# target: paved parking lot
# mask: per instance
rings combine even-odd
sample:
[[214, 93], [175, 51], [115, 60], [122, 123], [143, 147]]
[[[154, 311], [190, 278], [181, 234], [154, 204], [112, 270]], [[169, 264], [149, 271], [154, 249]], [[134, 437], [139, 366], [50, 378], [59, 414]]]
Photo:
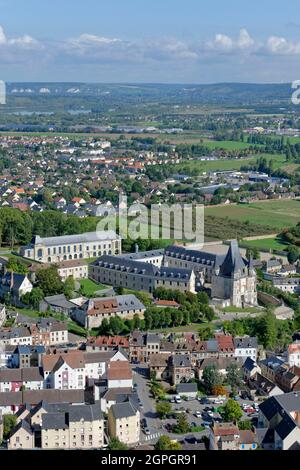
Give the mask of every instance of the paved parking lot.
[[[147, 422], [147, 426], [150, 434], [146, 435], [141, 429], [141, 441], [155, 444], [161, 435], [165, 434], [172, 438], [181, 440], [188, 436], [192, 435], [199, 438], [209, 434], [208, 428], [200, 432], [190, 432], [185, 435], [181, 435], [170, 433], [167, 429], [167, 425], [172, 425], [176, 423], [176, 419], [168, 419], [160, 420], [156, 412], [156, 401], [150, 395], [148, 372], [146, 367], [138, 367], [134, 368], [134, 383], [137, 384], [137, 390], [138, 396], [142, 405], [140, 410], [141, 414], [141, 419], [145, 418]], [[197, 399], [187, 401], [183, 400], [179, 403], [172, 403], [172, 410], [177, 413], [180, 411], [184, 412], [189, 423], [194, 426], [202, 426], [204, 422], [212, 423], [216, 420], [221, 422], [222, 418], [218, 412], [213, 411], [213, 417], [207, 415], [207, 410], [211, 411], [215, 408], [222, 406], [222, 404], [214, 404], [213, 402], [205, 404], [200, 403]], [[254, 401], [238, 399], [240, 405], [245, 404], [252, 405]], [[242, 420], [252, 418], [255, 414], [248, 414], [243, 411]], [[200, 418], [195, 416], [196, 410], [202, 413]], [[227, 402], [225, 400], [223, 404]]]

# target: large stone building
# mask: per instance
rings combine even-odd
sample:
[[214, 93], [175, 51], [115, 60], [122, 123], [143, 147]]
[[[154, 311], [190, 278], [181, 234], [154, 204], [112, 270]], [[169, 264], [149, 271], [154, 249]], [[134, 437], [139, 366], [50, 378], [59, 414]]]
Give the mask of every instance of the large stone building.
[[135, 261], [121, 256], [111, 256], [105, 255], [90, 265], [89, 277], [97, 282], [118, 287], [124, 287], [129, 289], [146, 291], [152, 293], [157, 287], [164, 287], [165, 289], [178, 290], [182, 292], [195, 292], [195, 275], [193, 270], [189, 269], [165, 267], [158, 267], [153, 264], [139, 261]]
[[122, 442], [128, 445], [132, 445], [138, 443], [140, 439], [140, 413], [129, 401], [124, 403], [118, 403], [110, 407], [108, 414], [108, 429], [110, 437], [116, 437]]
[[107, 254], [116, 255], [121, 253], [121, 238], [113, 231], [91, 232], [75, 235], [70, 235], [58, 237], [42, 238], [39, 235], [34, 237], [31, 244], [21, 247], [20, 252], [21, 256], [45, 263], [55, 263], [68, 260], [85, 259], [101, 256]]
[[228, 306], [243, 307], [248, 305], [257, 306], [256, 276], [256, 272], [251, 259], [249, 262], [241, 257], [237, 241], [235, 240], [231, 242], [227, 255], [221, 265], [215, 265], [212, 276], [212, 285], [211, 294], [212, 298], [215, 302], [224, 306]]
[[136, 296], [132, 294], [124, 295], [111, 297], [97, 298], [87, 300], [84, 304], [73, 311], [72, 318], [87, 329], [97, 328], [101, 326], [103, 319], [109, 319], [113, 317], [118, 316], [123, 319], [131, 319], [137, 314], [140, 318], [144, 318], [145, 307]]

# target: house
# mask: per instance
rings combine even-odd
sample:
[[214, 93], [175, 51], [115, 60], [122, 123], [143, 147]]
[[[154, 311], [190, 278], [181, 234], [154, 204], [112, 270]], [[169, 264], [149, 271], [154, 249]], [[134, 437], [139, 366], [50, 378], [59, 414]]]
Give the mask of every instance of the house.
[[0, 346], [11, 345], [11, 346], [24, 345], [32, 345], [32, 336], [29, 329], [25, 327], [17, 327], [13, 328], [8, 328], [2, 331], [0, 331]]
[[169, 364], [170, 354], [168, 353], [160, 352], [162, 353], [158, 353], [152, 354], [149, 358], [149, 371], [150, 377], [155, 377], [156, 380], [168, 381], [171, 377], [171, 373], [170, 371]]
[[282, 266], [282, 264], [281, 260], [277, 259], [271, 259], [266, 262], [266, 272], [269, 273], [276, 273], [281, 270]]
[[138, 330], [134, 330], [130, 336], [129, 341], [129, 355], [131, 363], [148, 363], [152, 354], [157, 354], [160, 350], [160, 336], [156, 334], [148, 333], [143, 333]]
[[133, 382], [132, 371], [129, 362], [125, 360], [125, 361], [119, 360], [121, 361], [109, 361], [107, 368], [107, 385], [108, 389], [123, 388], [133, 388]]
[[72, 311], [76, 308], [75, 304], [67, 300], [67, 299], [64, 294], [61, 294], [57, 295], [45, 297], [40, 303], [39, 308], [40, 313], [41, 312], [48, 312], [46, 311], [50, 310], [53, 312], [62, 314], [67, 316], [71, 316]]
[[34, 433], [30, 425], [27, 421], [23, 419], [17, 425], [12, 431], [9, 437], [7, 445], [8, 450], [30, 450], [34, 449]]
[[233, 337], [230, 335], [220, 334], [216, 334], [215, 337], [216, 340], [218, 345], [218, 350], [221, 355], [225, 357], [233, 357], [235, 354], [235, 347], [233, 341]]
[[214, 423], [213, 427], [210, 429], [209, 444], [209, 450], [238, 450], [239, 440], [239, 430], [237, 426], [232, 423]]
[[263, 375], [257, 372], [256, 374], [249, 379], [248, 384], [248, 385], [251, 390], [251, 394], [261, 396], [270, 397], [284, 393], [282, 389], [273, 382], [267, 378]]
[[182, 382], [187, 382], [194, 378], [194, 372], [192, 368], [191, 362], [189, 357], [185, 355], [175, 355], [170, 358], [170, 370], [172, 379], [172, 383], [176, 385]]
[[249, 357], [248, 356], [243, 365], [243, 377], [246, 382], [247, 382], [258, 373], [261, 373], [261, 369], [255, 361]]
[[291, 367], [295, 366], [300, 367], [300, 341], [296, 341], [288, 346], [287, 354], [288, 356], [288, 363], [290, 367]]
[[22, 369], [0, 369], [0, 392], [17, 392], [21, 390], [39, 390], [43, 389], [44, 379], [42, 372], [38, 367], [30, 367]]
[[53, 404], [54, 403], [58, 403], [62, 404], [66, 403], [73, 404], [84, 404], [86, 401], [86, 395], [84, 390], [54, 390], [56, 389], [48, 390], [43, 389], [41, 390], [28, 390], [16, 392], [0, 392], [0, 409], [3, 415], [6, 414], [13, 414], [23, 407], [25, 403], [32, 406], [35, 406], [42, 401]]
[[300, 430], [299, 426], [300, 420], [300, 393], [296, 392], [293, 392], [271, 397], [259, 405], [259, 409], [258, 428], [267, 431], [272, 431], [272, 437], [271, 442], [268, 443], [268, 448], [272, 448], [274, 450], [291, 450], [294, 448], [299, 448], [300, 438]]
[[74, 320], [87, 329], [99, 328], [101, 326], [103, 319], [110, 319], [111, 317], [118, 316], [123, 319], [132, 319], [136, 314], [142, 319], [146, 308], [143, 303], [133, 294], [129, 294], [127, 295], [121, 295], [113, 297], [97, 298], [87, 300], [81, 307], [75, 309], [72, 313], [72, 319]]
[[116, 350], [120, 348], [125, 352], [129, 351], [129, 342], [128, 338], [120, 336], [100, 336], [98, 337], [92, 337], [88, 338], [86, 345], [86, 351], [90, 352], [93, 351], [107, 351]]
[[196, 383], [182, 383], [177, 385], [176, 390], [177, 395], [178, 395], [194, 399], [197, 397], [198, 392], [198, 388]]
[[234, 345], [235, 351], [234, 353], [235, 357], [240, 357], [245, 361], [248, 357], [252, 359], [254, 362], [257, 359], [258, 341], [256, 337], [243, 336], [245, 337], [235, 337], [234, 340]]
[[138, 443], [140, 439], [140, 413], [129, 401], [124, 403], [118, 403], [111, 406], [108, 412], [108, 429], [110, 437], [116, 437], [122, 442], [128, 445], [132, 446]]
[[15, 305], [20, 305], [22, 297], [26, 294], [32, 292], [33, 286], [27, 277], [27, 275], [19, 274], [12, 272], [6, 272], [2, 277], [0, 281], [0, 298], [4, 299], [7, 296], [9, 296], [11, 303]]
[[231, 423], [214, 423], [210, 430], [209, 445], [209, 450], [229, 450], [233, 451], [242, 450], [253, 450], [257, 449], [257, 440], [255, 434], [251, 431], [248, 430], [246, 431], [239, 430], [235, 424]]
[[284, 361], [281, 359], [275, 356], [271, 356], [267, 358], [259, 361], [259, 365], [261, 369], [261, 374], [272, 382], [275, 383], [276, 377], [276, 370], [284, 365]]
[[49, 412], [42, 415], [41, 432], [41, 449], [90, 449], [103, 447], [104, 441], [104, 420], [100, 408], [99, 403], [92, 405], [73, 405], [68, 407], [67, 410], [62, 412], [58, 411]]

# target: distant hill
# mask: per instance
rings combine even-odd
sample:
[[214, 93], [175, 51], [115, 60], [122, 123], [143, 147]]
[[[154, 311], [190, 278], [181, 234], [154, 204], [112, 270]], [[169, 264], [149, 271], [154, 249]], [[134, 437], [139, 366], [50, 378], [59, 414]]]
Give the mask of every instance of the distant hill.
[[7, 83], [7, 97], [25, 98], [34, 98], [39, 97], [45, 100], [62, 97], [78, 98], [82, 97], [99, 98], [106, 102], [116, 103], [120, 100], [126, 100], [132, 103], [137, 102], [169, 104], [200, 104], [241, 106], [274, 105], [291, 106], [290, 98], [292, 93], [291, 84], [258, 84], [236, 83], [222, 83], [201, 85], [155, 84], [106, 84], [68, 83]]

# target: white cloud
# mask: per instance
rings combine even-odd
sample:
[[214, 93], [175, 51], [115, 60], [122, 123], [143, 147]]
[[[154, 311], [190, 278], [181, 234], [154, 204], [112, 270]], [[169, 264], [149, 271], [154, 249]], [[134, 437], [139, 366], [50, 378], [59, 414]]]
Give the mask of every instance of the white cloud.
[[291, 42], [287, 40], [287, 39], [283, 37], [272, 36], [268, 38], [266, 45], [266, 50], [272, 54], [279, 55], [299, 55], [300, 53], [300, 42]]
[[0, 24], [0, 47], [8, 47], [27, 48], [31, 48], [42, 47], [41, 43], [32, 37], [27, 34], [21, 37], [9, 38], [6, 35], [3, 27]]
[[205, 44], [204, 48], [209, 50], [222, 53], [226, 53], [238, 51], [248, 50], [255, 46], [255, 42], [246, 29], [242, 28], [239, 33], [237, 40], [234, 39], [227, 35], [220, 33], [216, 34], [214, 41], [210, 41]]

